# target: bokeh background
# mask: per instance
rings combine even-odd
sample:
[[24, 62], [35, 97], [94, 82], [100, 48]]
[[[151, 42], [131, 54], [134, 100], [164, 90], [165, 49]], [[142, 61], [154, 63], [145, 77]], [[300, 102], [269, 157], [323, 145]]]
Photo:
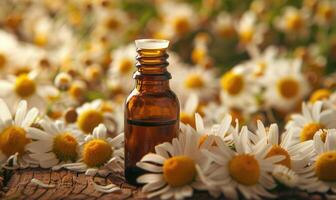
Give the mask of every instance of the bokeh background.
[[219, 121], [224, 114], [229, 112], [242, 123], [248, 124], [258, 118], [268, 122], [283, 122], [290, 114], [299, 110], [303, 100], [314, 101], [331, 96], [335, 85], [336, 53], [336, 1], [328, 0], [253, 0], [165, 0], [1, 0], [0, 5], [0, 97], [5, 99], [14, 109], [20, 99], [27, 99], [30, 106], [35, 106], [54, 119], [64, 119], [73, 124], [77, 120], [69, 118], [76, 108], [80, 107], [85, 103], [98, 99], [103, 101], [102, 111], [110, 113], [117, 130], [122, 130], [122, 104], [134, 85], [132, 74], [135, 69], [135, 59], [136, 53], [133, 41], [140, 38], [157, 38], [170, 40], [170, 63], [169, 70], [172, 74], [171, 86], [179, 97], [182, 109], [181, 120], [194, 126], [194, 112], [200, 112], [207, 122]]

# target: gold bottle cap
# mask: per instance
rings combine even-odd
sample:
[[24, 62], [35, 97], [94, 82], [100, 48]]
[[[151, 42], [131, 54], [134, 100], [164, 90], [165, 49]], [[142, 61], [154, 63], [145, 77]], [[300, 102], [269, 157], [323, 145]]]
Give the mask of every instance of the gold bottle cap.
[[169, 46], [169, 42], [168, 40], [156, 39], [138, 39], [140, 40], [135, 40], [135, 42], [136, 48], [143, 49], [163, 49], [168, 47]]

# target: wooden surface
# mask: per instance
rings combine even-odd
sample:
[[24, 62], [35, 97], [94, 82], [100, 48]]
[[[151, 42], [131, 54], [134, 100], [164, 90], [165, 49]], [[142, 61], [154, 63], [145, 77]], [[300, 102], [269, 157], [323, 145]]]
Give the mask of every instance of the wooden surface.
[[[141, 192], [139, 188], [126, 184], [122, 174], [114, 174], [104, 178], [95, 176], [95, 177], [86, 176], [82, 173], [78, 173], [65, 170], [56, 171], [37, 169], [26, 169], [24, 170], [18, 170], [13, 173], [5, 186], [4, 184], [2, 195], [0, 199], [17, 200], [23, 199], [26, 200], [36, 199], [47, 200], [58, 200], [63, 199], [70, 200], [74, 199], [81, 200], [93, 200], [100, 199], [119, 200], [123, 199], [134, 200], [146, 200], [145, 195]], [[278, 199], [310, 199], [319, 200], [326, 199], [317, 194], [308, 196], [308, 194], [301, 192], [285, 190], [279, 194]], [[99, 192], [94, 189], [93, 182], [102, 185], [113, 183], [120, 187], [122, 190], [118, 192], [110, 193], [103, 193]], [[196, 192], [191, 199], [194, 200], [209, 200], [213, 199], [205, 192]], [[40, 180], [44, 183], [49, 184], [53, 184], [57, 187], [53, 188], [47, 189], [31, 183], [31, 179], [34, 178]], [[218, 199], [224, 199], [222, 196]], [[0, 180], [0, 188], [1, 186], [1, 178]]]

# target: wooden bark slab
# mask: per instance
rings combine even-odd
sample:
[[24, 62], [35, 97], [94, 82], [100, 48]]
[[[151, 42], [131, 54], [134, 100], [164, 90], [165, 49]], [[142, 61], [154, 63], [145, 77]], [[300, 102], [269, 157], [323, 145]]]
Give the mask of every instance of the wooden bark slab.
[[[141, 188], [135, 187], [126, 183], [122, 174], [112, 174], [105, 178], [99, 177], [98, 176], [92, 177], [86, 176], [82, 173], [78, 173], [66, 170], [54, 171], [42, 169], [27, 169], [23, 170], [19, 170], [15, 171], [8, 182], [5, 187], [5, 192], [0, 199], [17, 200], [33, 200], [37, 199], [42, 200], [59, 200], [63, 199], [70, 200], [94, 200], [98, 199], [107, 200], [144, 200], [146, 199], [145, 195], [141, 192]], [[287, 190], [280, 193], [278, 199], [309, 199], [320, 200], [325, 199], [322, 195], [309, 195], [305, 193]], [[103, 185], [114, 183], [122, 189], [121, 191], [112, 193], [103, 193], [99, 192], [94, 189], [93, 182]], [[31, 183], [31, 178], [35, 178], [47, 184], [53, 184], [57, 187], [46, 189]], [[209, 200], [213, 199], [205, 192], [196, 192], [191, 199], [200, 200]], [[222, 196], [218, 199], [224, 199]]]

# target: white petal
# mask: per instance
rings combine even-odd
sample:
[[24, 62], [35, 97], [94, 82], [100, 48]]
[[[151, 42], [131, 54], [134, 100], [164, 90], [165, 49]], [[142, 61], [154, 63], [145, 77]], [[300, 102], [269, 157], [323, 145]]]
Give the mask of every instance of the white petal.
[[1, 117], [2, 121], [5, 121], [12, 120], [12, 116], [10, 111], [7, 105], [4, 100], [0, 99], [0, 119]]
[[33, 108], [29, 110], [25, 118], [22, 123], [22, 126], [25, 127], [29, 127], [34, 121], [38, 115], [39, 111], [35, 108]]
[[30, 143], [26, 145], [26, 149], [34, 153], [43, 153], [48, 152], [52, 150], [53, 142], [50, 140], [41, 140], [39, 141], [35, 141]]
[[18, 106], [17, 111], [15, 115], [15, 123], [17, 126], [21, 126], [22, 122], [23, 121], [25, 116], [26, 116], [27, 108], [27, 102], [23, 100], [24, 101], [20, 101]]

